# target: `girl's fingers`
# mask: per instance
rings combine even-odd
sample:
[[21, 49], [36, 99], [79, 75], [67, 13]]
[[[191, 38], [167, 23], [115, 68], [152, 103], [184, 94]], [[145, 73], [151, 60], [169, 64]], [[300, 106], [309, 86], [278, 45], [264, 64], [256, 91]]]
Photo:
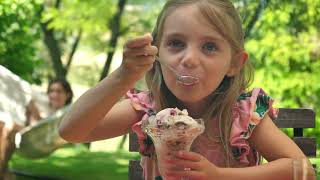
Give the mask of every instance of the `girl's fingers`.
[[139, 56], [129, 59], [131, 60], [127, 63], [132, 63], [138, 66], [142, 66], [149, 65], [153, 64], [155, 60], [155, 57], [153, 56], [147, 56], [141, 55], [143, 56]]
[[126, 48], [137, 48], [145, 46], [149, 44], [151, 44], [151, 43], [153, 39], [150, 33], [149, 33], [139, 37], [126, 41], [128, 42], [125, 45]]
[[158, 52], [158, 51], [157, 47], [149, 45], [147, 45], [142, 47], [136, 48], [126, 48], [124, 51], [124, 56], [126, 57], [130, 57], [139, 56], [146, 55], [144, 56], [150, 55], [155, 56]]
[[184, 171], [170, 171], [166, 173], [166, 177], [168, 177], [168, 179], [177, 179], [186, 178], [194, 180], [202, 180], [204, 177], [203, 173], [202, 173], [198, 171], [186, 170], [182, 170]]
[[195, 170], [200, 170], [201, 168], [200, 164], [197, 162], [192, 161], [188, 160], [175, 159], [173, 160], [169, 160], [167, 161], [170, 166], [171, 168], [171, 166], [179, 169], [187, 169], [185, 168]]
[[203, 157], [200, 154], [192, 152], [184, 151], [179, 151], [177, 152], [176, 152], [175, 156], [181, 159], [192, 161], [197, 162], [201, 161]]

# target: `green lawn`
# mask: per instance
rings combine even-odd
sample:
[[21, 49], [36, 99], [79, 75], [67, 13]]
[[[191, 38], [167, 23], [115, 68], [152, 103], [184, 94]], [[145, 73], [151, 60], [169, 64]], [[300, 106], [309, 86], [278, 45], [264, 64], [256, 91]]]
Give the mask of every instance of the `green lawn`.
[[318, 158], [311, 158], [311, 160], [312, 164], [316, 164], [317, 179], [318, 180], [320, 180], [320, 157], [319, 156], [320, 150], [317, 150], [317, 152]]
[[[127, 149], [120, 151], [116, 151], [117, 144], [110, 141], [101, 145], [104, 147], [110, 147], [109, 150], [101, 151], [102, 147], [96, 148], [95, 152], [90, 152], [85, 146], [79, 145], [78, 146], [70, 145], [63, 148], [59, 149], [47, 158], [31, 160], [24, 158], [15, 153], [10, 163], [10, 168], [20, 171], [43, 176], [52, 177], [61, 180], [128, 180], [128, 161], [131, 159], [139, 159], [139, 155], [136, 153], [128, 153]], [[320, 158], [311, 159], [312, 163], [317, 164], [319, 170], [320, 164]], [[33, 178], [27, 178], [19, 177], [15, 180], [36, 180]], [[320, 174], [318, 170], [318, 179], [320, 180]], [[112, 151], [109, 151], [111, 147]], [[317, 154], [320, 154], [319, 150]]]
[[[111, 152], [90, 152], [83, 146], [73, 147], [75, 146], [69, 146], [58, 150], [48, 157], [47, 158], [32, 160], [24, 158], [15, 153], [10, 163], [10, 168], [20, 171], [42, 176], [53, 177], [60, 180], [90, 180], [88, 179], [97, 180], [111, 180], [115, 179], [120, 180], [128, 180], [128, 163], [129, 159], [139, 159], [139, 155], [136, 153], [129, 153], [125, 151]], [[31, 180], [36, 178], [26, 178], [18, 177], [17, 180]]]
[[[30, 160], [32, 159], [25, 159], [18, 154], [14, 154], [10, 162], [10, 168], [19, 171], [40, 176], [45, 176], [53, 178], [51, 179], [68, 180], [128, 180], [128, 162], [132, 159], [139, 159], [139, 153], [129, 153], [127, 149], [121, 150], [117, 150], [120, 138], [115, 139], [92, 145], [91, 152], [83, 145], [69, 145], [56, 151], [47, 158]], [[17, 180], [32, 180], [36, 178], [17, 177]], [[126, 141], [125, 148], [128, 144]], [[41, 178], [43, 180], [49, 178]]]

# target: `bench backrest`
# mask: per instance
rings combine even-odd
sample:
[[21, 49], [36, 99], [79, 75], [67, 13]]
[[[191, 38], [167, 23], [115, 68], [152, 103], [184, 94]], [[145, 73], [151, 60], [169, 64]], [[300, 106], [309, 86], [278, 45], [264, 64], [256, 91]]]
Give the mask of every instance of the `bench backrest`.
[[[280, 128], [293, 128], [294, 133], [292, 138], [294, 141], [300, 148], [306, 156], [311, 157], [316, 157], [316, 139], [309, 137], [303, 137], [303, 128], [315, 128], [315, 112], [310, 109], [296, 109], [280, 108], [279, 114], [277, 119], [274, 119], [275, 124]], [[142, 169], [139, 161], [131, 160], [129, 163], [129, 180], [142, 180]], [[129, 136], [129, 152], [138, 152], [139, 146], [137, 142], [137, 138], [136, 134], [131, 133]]]

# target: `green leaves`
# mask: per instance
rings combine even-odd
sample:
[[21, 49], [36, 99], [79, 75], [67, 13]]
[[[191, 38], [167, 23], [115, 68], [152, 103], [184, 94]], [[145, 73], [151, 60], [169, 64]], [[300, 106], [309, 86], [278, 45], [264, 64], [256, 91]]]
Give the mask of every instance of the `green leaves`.
[[36, 71], [36, 66], [41, 66], [42, 62], [38, 56], [36, 48], [37, 42], [40, 36], [38, 27], [36, 24], [36, 18], [35, 13], [39, 7], [37, 3], [33, 1], [31, 2], [22, 1], [2, 0], [0, 4], [0, 64], [6, 67], [26, 80], [30, 82], [36, 83], [40, 83], [40, 71]]
[[110, 19], [114, 13], [116, 9], [116, 1], [100, 1], [96, 0], [88, 1], [75, 0], [75, 1], [64, 0], [61, 2], [62, 6], [58, 9], [55, 7], [48, 7], [43, 14], [43, 18], [42, 21], [45, 22], [49, 20], [52, 20], [49, 25], [49, 27], [59, 30], [64, 31], [70, 34], [74, 30], [83, 29], [83, 31], [88, 33], [105, 32], [108, 30], [106, 24]]
[[[250, 54], [250, 59], [253, 63], [256, 69], [254, 86], [263, 87], [276, 101], [276, 107], [282, 107], [299, 108], [303, 107], [308, 108], [313, 108], [319, 115], [320, 99], [320, 46], [319, 41], [320, 13], [320, 6], [319, 1], [313, 0], [295, 1], [283, 0], [282, 2], [270, 0], [268, 5], [263, 14], [255, 26], [250, 36], [247, 40], [246, 49]], [[311, 129], [307, 133], [319, 134], [316, 129]], [[317, 125], [320, 125], [318, 120]]]

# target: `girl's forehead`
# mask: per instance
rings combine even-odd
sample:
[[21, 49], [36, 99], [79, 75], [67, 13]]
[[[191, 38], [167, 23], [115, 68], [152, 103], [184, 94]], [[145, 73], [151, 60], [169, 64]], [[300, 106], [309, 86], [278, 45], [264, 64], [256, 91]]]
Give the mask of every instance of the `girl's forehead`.
[[162, 32], [163, 30], [163, 36], [170, 36], [176, 34], [181, 34], [187, 36], [191, 36], [189, 35], [196, 36], [194, 35], [203, 36], [209, 36], [215, 39], [219, 39], [223, 40], [224, 39], [222, 35], [216, 30], [215, 25], [211, 22], [200, 12], [198, 7], [195, 5], [186, 5], [177, 8], [170, 12], [166, 18], [164, 22]]

